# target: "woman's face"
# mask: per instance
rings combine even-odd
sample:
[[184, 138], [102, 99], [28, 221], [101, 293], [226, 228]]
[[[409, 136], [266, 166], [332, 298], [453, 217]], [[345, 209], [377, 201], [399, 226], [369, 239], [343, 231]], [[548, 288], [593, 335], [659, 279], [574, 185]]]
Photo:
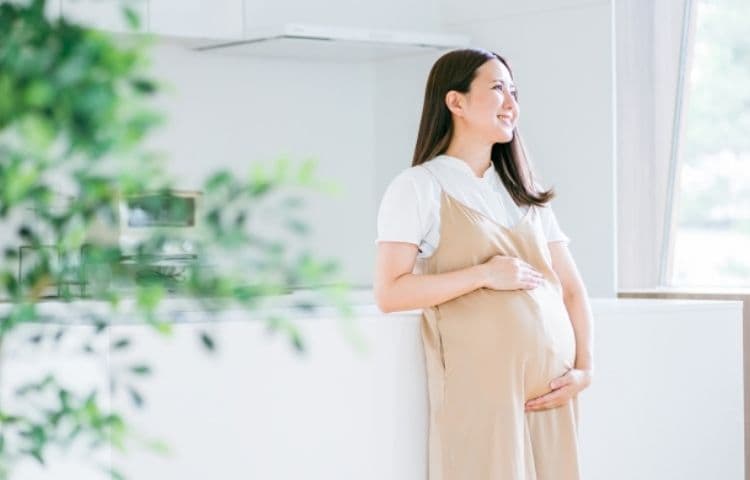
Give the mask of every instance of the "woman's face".
[[513, 139], [513, 131], [516, 125], [520, 110], [515, 98], [515, 87], [509, 71], [505, 65], [497, 59], [493, 59], [486, 62], [477, 69], [477, 73], [470, 86], [469, 92], [464, 95], [465, 101], [462, 118], [466, 126], [481, 138], [493, 143], [507, 143]]

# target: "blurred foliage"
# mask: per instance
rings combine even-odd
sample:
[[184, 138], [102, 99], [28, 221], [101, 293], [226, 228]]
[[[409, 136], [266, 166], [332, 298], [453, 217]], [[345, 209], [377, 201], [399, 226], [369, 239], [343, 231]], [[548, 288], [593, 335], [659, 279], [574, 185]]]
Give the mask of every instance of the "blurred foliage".
[[750, 224], [750, 90], [750, 18], [750, 3], [745, 0], [695, 0], [695, 34], [689, 81], [687, 88], [685, 126], [680, 184], [679, 223], [681, 227], [704, 228], [723, 230], [744, 231]]
[[745, 0], [696, 0], [696, 26], [689, 84], [685, 152], [685, 161], [690, 162], [698, 160], [701, 155], [716, 153], [723, 150], [730, 150], [737, 154], [747, 153], [750, 149], [750, 54], [750, 38], [747, 34], [750, 29], [750, 3]]
[[[63, 18], [46, 18], [44, 0], [0, 4], [0, 219], [5, 244], [0, 272], [0, 326], [0, 346], [32, 324], [44, 326], [26, 340], [30, 347], [59, 343], [64, 338], [67, 327], [43, 308], [47, 294], [66, 304], [66, 316], [91, 324], [91, 338], [79, 348], [82, 355], [116, 354], [134, 348], [129, 337], [102, 343], [109, 325], [126, 315], [121, 309], [125, 297], [135, 299], [128, 320], [151, 324], [157, 332], [169, 334], [172, 322], [160, 306], [168, 296], [189, 300], [210, 312], [234, 304], [256, 310], [271, 295], [303, 288], [331, 297], [344, 315], [348, 312], [336, 262], [318, 259], [305, 248], [308, 231], [303, 210], [303, 193], [329, 191], [330, 186], [316, 178], [313, 160], [298, 164], [282, 159], [270, 166], [253, 165], [245, 177], [229, 171], [217, 171], [204, 182], [196, 227], [188, 234], [177, 228], [159, 228], [126, 249], [117, 238], [120, 225], [118, 206], [125, 199], [157, 194], [162, 200], [173, 195], [174, 181], [165, 173], [160, 156], [140, 149], [144, 137], [163, 120], [148, 104], [160, 89], [160, 83], [148, 75], [147, 41], [139, 37], [116, 41], [106, 33], [84, 28]], [[106, 445], [122, 448], [130, 432], [122, 416], [101, 406], [102, 391], [94, 389], [81, 395], [50, 372], [15, 389], [13, 406], [24, 405], [15, 412], [0, 404], [0, 478], [8, 478], [15, 462], [29, 458], [44, 464], [51, 449], [82, 442], [94, 450]], [[112, 379], [137, 407], [145, 404], [137, 382], [151, 374], [151, 366], [136, 363]], [[305, 342], [295, 321], [276, 315], [267, 319], [268, 329], [287, 335], [294, 350], [304, 352]], [[190, 242], [191, 260], [169, 268], [157, 264], [167, 246]], [[219, 347], [208, 331], [200, 332], [200, 344], [210, 352]], [[139, 21], [132, 11], [124, 11], [132, 26]], [[312, 309], [316, 303], [308, 300], [297, 308]], [[21, 260], [31, 261], [25, 269], [18, 268]], [[118, 479], [123, 473], [111, 470], [109, 474]], [[172, 220], [186, 212], [172, 212]]]

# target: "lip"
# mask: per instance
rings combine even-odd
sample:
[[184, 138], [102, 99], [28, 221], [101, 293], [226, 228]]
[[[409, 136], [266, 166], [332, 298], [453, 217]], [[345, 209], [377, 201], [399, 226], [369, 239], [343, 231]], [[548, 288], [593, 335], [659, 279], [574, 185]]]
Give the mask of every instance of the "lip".
[[501, 115], [498, 115], [498, 118], [502, 119], [504, 122], [510, 125], [512, 125], [512, 120], [510, 117]]

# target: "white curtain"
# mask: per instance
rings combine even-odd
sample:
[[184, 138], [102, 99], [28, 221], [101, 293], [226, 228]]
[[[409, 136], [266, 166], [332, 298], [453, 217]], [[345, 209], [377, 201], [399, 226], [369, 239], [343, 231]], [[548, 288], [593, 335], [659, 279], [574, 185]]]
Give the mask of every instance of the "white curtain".
[[[661, 287], [670, 274], [668, 267], [672, 249], [675, 206], [672, 201], [676, 192], [679, 167], [675, 160], [679, 158], [679, 143], [672, 140], [680, 137], [674, 126], [682, 127], [680, 105], [686, 104], [686, 96], [679, 97], [682, 91], [681, 78], [687, 79], [692, 42], [695, 4], [699, 0], [615, 0], [616, 110], [618, 214], [618, 290], [652, 289]], [[681, 55], [687, 62], [682, 69], [684, 76], [680, 76]]]

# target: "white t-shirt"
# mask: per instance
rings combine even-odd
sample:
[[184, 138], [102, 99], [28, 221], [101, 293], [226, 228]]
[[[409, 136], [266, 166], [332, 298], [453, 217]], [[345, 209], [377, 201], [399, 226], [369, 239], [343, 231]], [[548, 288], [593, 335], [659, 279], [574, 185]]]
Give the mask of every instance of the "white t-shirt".
[[[439, 242], [441, 184], [447, 193], [467, 206], [476, 210], [509, 228], [513, 228], [524, 216], [528, 210], [528, 206], [519, 207], [515, 203], [502, 182], [492, 163], [481, 178], [477, 177], [468, 164], [462, 160], [448, 155], [440, 155], [418, 166], [407, 168], [395, 177], [388, 186], [381, 201], [377, 221], [377, 242], [392, 241], [412, 243], [419, 247], [418, 258], [429, 257], [435, 250]], [[569, 243], [570, 239], [560, 228], [549, 202], [545, 207], [537, 207], [548, 242], [562, 242]]]

